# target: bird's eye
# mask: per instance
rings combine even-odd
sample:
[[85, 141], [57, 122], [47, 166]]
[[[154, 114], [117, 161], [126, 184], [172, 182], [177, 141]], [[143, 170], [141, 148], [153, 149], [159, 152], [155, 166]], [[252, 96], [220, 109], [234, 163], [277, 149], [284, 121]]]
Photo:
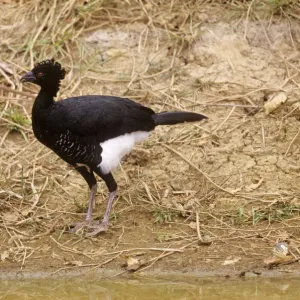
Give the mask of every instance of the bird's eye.
[[40, 71], [37, 75], [37, 77], [41, 78], [43, 75], [42, 71], [41, 73]]

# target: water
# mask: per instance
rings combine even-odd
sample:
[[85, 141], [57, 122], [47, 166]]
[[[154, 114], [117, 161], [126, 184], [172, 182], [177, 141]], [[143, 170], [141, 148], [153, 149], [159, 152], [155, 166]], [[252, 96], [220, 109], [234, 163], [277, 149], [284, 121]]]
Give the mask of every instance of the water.
[[255, 279], [240, 280], [226, 279], [194, 279], [189, 283], [174, 281], [150, 280], [138, 280], [134, 279], [122, 280], [118, 279], [113, 281], [99, 280], [58, 279], [54, 280], [41, 279], [37, 280], [0, 280], [0, 300], [45, 299], [62, 299], [75, 300], [79, 299], [98, 300], [111, 300], [115, 299], [122, 300], [132, 300], [136, 299], [143, 300], [153, 300], [157, 299], [164, 300], [172, 299], [179, 300], [195, 299], [208, 300], [241, 300], [246, 299], [263, 300], [270, 299], [291, 300], [300, 298], [300, 279], [290, 279], [292, 278], [280, 279], [259, 278]]

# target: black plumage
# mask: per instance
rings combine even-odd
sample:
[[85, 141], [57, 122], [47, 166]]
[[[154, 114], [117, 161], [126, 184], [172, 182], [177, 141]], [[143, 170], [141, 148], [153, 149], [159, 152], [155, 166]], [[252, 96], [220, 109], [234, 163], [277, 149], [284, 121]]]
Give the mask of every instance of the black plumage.
[[[73, 166], [86, 180], [91, 190], [89, 205], [86, 221], [76, 225], [75, 230], [85, 225], [95, 230], [88, 235], [94, 235], [107, 229], [110, 210], [117, 190], [117, 185], [111, 173], [111, 169], [115, 166], [124, 155], [130, 152], [136, 142], [144, 140], [157, 125], [169, 125], [186, 122], [198, 121], [207, 118], [203, 115], [189, 112], [168, 112], [156, 113], [151, 109], [129, 99], [110, 96], [103, 96], [93, 95], [74, 97], [59, 101], [54, 101], [60, 86], [60, 81], [65, 77], [65, 71], [60, 64], [51, 59], [36, 64], [33, 70], [25, 74], [21, 80], [31, 82], [39, 85], [41, 89], [34, 103], [32, 111], [32, 125], [35, 136], [39, 141], [52, 150], [64, 160]], [[102, 223], [96, 225], [92, 224], [92, 209], [97, 185], [94, 173], [101, 177], [105, 182], [110, 193], [107, 208]]]

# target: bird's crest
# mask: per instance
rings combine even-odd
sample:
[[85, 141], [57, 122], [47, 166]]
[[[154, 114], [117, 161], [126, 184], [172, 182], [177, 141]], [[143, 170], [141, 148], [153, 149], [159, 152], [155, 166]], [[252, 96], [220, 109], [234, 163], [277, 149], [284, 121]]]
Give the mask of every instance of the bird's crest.
[[45, 70], [49, 69], [53, 72], [54, 71], [57, 75], [60, 80], [63, 80], [65, 76], [66, 72], [64, 68], [62, 68], [60, 63], [56, 62], [53, 58], [51, 59], [47, 59], [35, 64], [33, 71], [37, 72], [37, 71], [41, 70]]

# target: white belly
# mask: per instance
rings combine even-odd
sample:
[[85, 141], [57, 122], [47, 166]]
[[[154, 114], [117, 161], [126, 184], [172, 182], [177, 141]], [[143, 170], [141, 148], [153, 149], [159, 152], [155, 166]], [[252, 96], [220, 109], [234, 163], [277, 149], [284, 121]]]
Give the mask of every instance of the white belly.
[[106, 141], [100, 144], [103, 150], [101, 155], [102, 159], [101, 163], [97, 166], [101, 168], [101, 171], [105, 174], [109, 173], [110, 171], [118, 166], [122, 158], [129, 153], [130, 153], [136, 143], [140, 142], [148, 138], [150, 132], [144, 131], [138, 131], [132, 133], [126, 134]]

